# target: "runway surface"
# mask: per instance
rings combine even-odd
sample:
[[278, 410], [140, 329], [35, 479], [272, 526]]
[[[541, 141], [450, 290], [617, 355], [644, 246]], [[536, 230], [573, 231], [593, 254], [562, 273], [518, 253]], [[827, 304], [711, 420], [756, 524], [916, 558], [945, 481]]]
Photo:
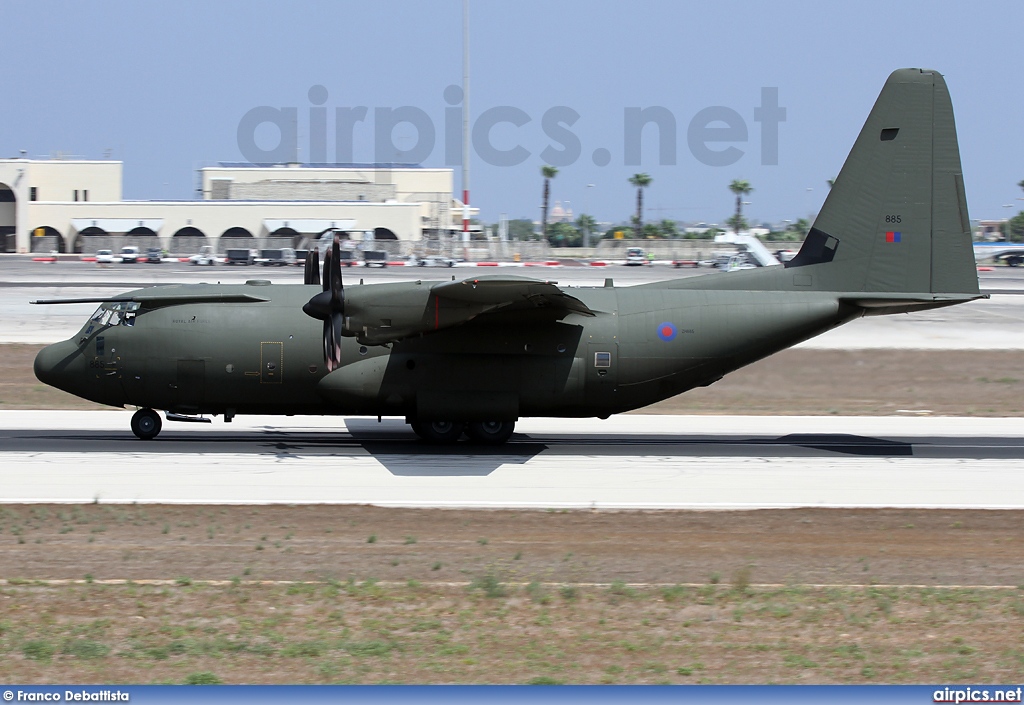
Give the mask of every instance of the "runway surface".
[[437, 448], [421, 444], [402, 421], [308, 417], [238, 417], [233, 424], [166, 424], [158, 440], [137, 441], [127, 427], [131, 412], [0, 411], [0, 500], [7, 502], [353, 503], [440, 507], [660, 508], [867, 507], [1024, 508], [1024, 428], [1019, 419], [864, 417], [709, 417], [625, 415], [606, 420], [527, 419], [520, 422], [512, 442], [498, 448], [471, 447]]

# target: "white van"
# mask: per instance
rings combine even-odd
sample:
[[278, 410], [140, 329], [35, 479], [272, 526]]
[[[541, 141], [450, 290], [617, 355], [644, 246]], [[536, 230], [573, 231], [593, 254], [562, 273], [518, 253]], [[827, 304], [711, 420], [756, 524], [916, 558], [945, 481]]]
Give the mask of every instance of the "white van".
[[122, 263], [129, 264], [137, 263], [140, 255], [140, 248], [136, 246], [125, 246], [121, 248], [119, 255]]
[[648, 263], [648, 261], [642, 248], [635, 247], [631, 247], [626, 249], [626, 259], [625, 264], [628, 266], [644, 265]]

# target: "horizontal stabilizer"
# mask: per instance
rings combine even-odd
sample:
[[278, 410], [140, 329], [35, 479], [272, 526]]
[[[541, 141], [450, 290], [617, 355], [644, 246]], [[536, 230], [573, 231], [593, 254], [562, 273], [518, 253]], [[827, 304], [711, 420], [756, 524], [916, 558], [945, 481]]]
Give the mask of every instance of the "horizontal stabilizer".
[[872, 294], [868, 293], [859, 293], [846, 297], [841, 297], [840, 302], [864, 309], [864, 316], [886, 315], [928, 310], [976, 300], [989, 298], [989, 294], [936, 294], [932, 295], [887, 293]]

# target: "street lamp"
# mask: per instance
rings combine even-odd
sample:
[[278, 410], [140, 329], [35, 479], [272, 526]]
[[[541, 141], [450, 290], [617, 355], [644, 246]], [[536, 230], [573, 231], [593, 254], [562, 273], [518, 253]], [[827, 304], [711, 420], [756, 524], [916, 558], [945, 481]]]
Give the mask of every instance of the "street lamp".
[[596, 185], [594, 184], [587, 184], [584, 193], [584, 215], [588, 215], [588, 219], [584, 221], [583, 248], [590, 248], [589, 206], [589, 197], [590, 189]]

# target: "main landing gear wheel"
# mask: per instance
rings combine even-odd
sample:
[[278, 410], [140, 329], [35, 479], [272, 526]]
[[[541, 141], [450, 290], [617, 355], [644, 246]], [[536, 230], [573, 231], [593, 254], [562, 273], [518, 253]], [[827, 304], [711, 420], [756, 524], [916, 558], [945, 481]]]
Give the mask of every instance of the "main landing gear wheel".
[[487, 445], [499, 445], [505, 443], [511, 436], [515, 427], [515, 422], [509, 421], [483, 421], [469, 423], [466, 427], [466, 435], [475, 443]]
[[144, 440], [150, 440], [156, 437], [160, 433], [162, 426], [162, 421], [159, 414], [154, 410], [146, 408], [138, 410], [133, 416], [131, 420], [131, 429], [138, 438]]
[[445, 421], [414, 421], [411, 425], [414, 432], [424, 440], [434, 444], [453, 444], [459, 439], [465, 429], [465, 424], [461, 422]]

